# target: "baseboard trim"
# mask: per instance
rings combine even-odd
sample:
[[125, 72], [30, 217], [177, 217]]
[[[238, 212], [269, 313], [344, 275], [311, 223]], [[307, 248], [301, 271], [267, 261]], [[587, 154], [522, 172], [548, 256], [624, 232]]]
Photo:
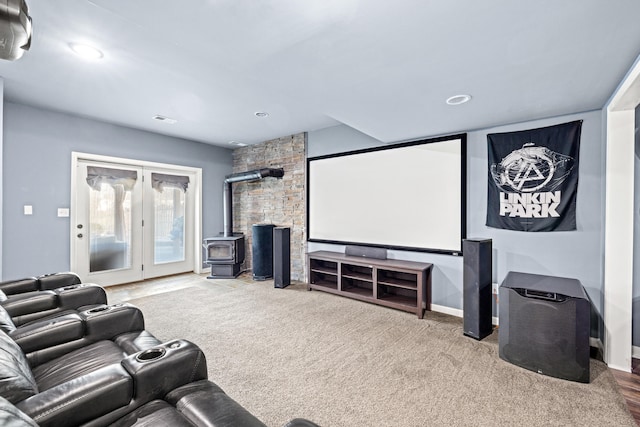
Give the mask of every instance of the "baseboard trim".
[[[463, 310], [459, 309], [456, 309], [440, 305], [435, 304], [431, 304], [431, 311], [437, 312], [454, 316], [462, 318], [463, 316]], [[492, 317], [492, 324], [498, 327], [499, 323], [498, 317]]]
[[460, 309], [456, 309], [448, 307], [435, 304], [431, 304], [431, 311], [433, 311], [458, 317], [463, 317], [463, 311]]
[[630, 367], [625, 367], [613, 364], [607, 364], [608, 368], [618, 370], [624, 372], [631, 373], [632, 371]]

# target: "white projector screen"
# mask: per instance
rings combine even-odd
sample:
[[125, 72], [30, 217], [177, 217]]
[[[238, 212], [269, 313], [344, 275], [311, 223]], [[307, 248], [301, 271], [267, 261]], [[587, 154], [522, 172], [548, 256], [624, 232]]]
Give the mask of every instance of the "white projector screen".
[[466, 238], [465, 193], [466, 159], [466, 134], [426, 140], [334, 155], [309, 158], [307, 164], [307, 214], [308, 240], [315, 242], [350, 244], [461, 255], [462, 239]]

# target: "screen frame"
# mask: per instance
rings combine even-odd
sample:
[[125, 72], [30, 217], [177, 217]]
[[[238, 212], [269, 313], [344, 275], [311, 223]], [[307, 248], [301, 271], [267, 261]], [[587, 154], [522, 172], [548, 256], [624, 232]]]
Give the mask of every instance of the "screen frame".
[[[306, 167], [306, 218], [307, 242], [372, 247], [406, 251], [432, 253], [458, 256], [462, 256], [462, 241], [466, 239], [467, 223], [466, 207], [467, 203], [467, 133], [457, 134], [397, 143], [364, 149], [350, 151], [317, 156], [307, 158]], [[330, 158], [351, 156], [360, 154], [380, 151], [384, 151], [413, 146], [448, 141], [460, 141], [460, 237], [459, 250], [405, 246], [341, 240], [336, 240], [313, 238], [310, 235], [311, 213], [310, 209], [311, 169], [311, 162]]]

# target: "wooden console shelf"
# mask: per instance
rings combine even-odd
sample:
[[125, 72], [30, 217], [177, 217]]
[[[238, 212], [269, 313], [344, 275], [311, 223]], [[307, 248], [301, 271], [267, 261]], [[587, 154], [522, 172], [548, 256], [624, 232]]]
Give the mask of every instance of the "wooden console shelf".
[[348, 256], [340, 253], [325, 251], [307, 253], [307, 264], [309, 268], [309, 290], [314, 289], [410, 312], [416, 313], [419, 318], [423, 318], [425, 310], [430, 310], [431, 296], [431, 280], [432, 264], [398, 260], [385, 260]]

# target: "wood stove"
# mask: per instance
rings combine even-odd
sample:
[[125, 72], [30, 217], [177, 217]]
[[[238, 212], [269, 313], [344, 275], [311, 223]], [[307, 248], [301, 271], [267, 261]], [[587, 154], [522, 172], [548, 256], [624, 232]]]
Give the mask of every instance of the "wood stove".
[[266, 168], [255, 170], [227, 175], [225, 178], [223, 192], [223, 209], [224, 231], [220, 236], [204, 239], [203, 246], [206, 251], [206, 263], [211, 265], [211, 274], [207, 279], [224, 278], [236, 278], [240, 273], [241, 264], [245, 261], [245, 250], [244, 235], [241, 233], [233, 233], [232, 192], [232, 184], [237, 182], [261, 180], [268, 177], [280, 178], [285, 174], [282, 168]]
[[216, 278], [236, 278], [240, 273], [240, 268], [245, 259], [245, 249], [244, 234], [235, 232], [233, 236], [219, 236], [204, 239], [203, 246], [206, 252], [206, 263], [211, 266], [211, 275], [207, 277], [211, 279]]

